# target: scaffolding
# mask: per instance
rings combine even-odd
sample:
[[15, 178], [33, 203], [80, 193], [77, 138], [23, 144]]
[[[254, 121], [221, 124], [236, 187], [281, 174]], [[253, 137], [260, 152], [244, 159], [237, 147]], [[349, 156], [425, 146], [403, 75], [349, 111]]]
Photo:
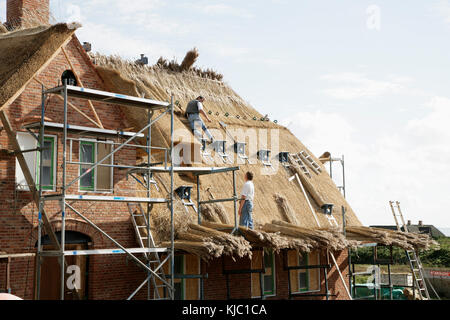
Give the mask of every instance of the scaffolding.
[[[44, 194], [43, 179], [39, 179], [38, 186], [39, 211], [38, 226], [36, 298], [40, 298], [41, 257], [58, 257], [61, 270], [60, 299], [64, 301], [65, 277], [65, 257], [73, 255], [106, 255], [125, 254], [147, 273], [147, 277], [129, 297], [130, 300], [142, 288], [148, 283], [148, 299], [151, 299], [151, 282], [156, 293], [155, 280], [160, 281], [167, 289], [168, 299], [175, 299], [174, 278], [187, 277], [200, 279], [203, 285], [204, 275], [193, 275], [189, 276], [175, 275], [174, 267], [175, 263], [174, 231], [174, 174], [178, 172], [183, 173], [189, 172], [197, 176], [198, 212], [198, 222], [201, 223], [200, 206], [208, 203], [230, 201], [234, 202], [235, 232], [238, 228], [237, 223], [237, 207], [236, 180], [235, 173], [240, 167], [223, 168], [185, 167], [175, 167], [172, 153], [174, 149], [174, 99], [172, 95], [170, 103], [118, 94], [64, 84], [50, 89], [42, 88], [41, 118], [40, 123], [30, 124], [24, 127], [38, 142], [38, 150], [43, 151], [45, 128], [62, 130], [62, 143], [63, 147], [61, 168], [62, 176], [62, 184], [57, 193]], [[126, 248], [67, 201], [75, 202], [79, 201], [100, 202], [121, 202], [141, 204], [147, 205], [148, 220], [154, 204], [167, 204], [170, 210], [171, 231], [170, 238], [170, 247], [156, 247], [151, 236], [150, 223], [147, 223], [147, 245], [139, 248]], [[92, 101], [98, 101], [128, 107], [142, 108], [148, 111], [148, 123], [136, 133], [118, 130], [110, 130], [77, 126], [70, 124], [68, 120], [68, 104], [69, 97]], [[146, 188], [146, 197], [140, 197], [70, 194], [68, 189], [98, 167], [105, 167], [125, 169], [131, 174], [137, 173], [146, 176], [143, 184]], [[66, 216], [69, 209], [93, 228], [113, 243], [116, 247], [111, 249], [81, 250], [72, 251], [65, 250]], [[113, 134], [125, 139], [120, 143], [114, 143], [109, 153], [94, 163], [85, 163], [81, 161], [72, 161], [72, 143], [77, 140], [68, 136], [68, 131], [75, 131], [93, 134]], [[201, 201], [200, 194], [200, 176], [231, 171], [233, 175], [233, 194], [232, 198], [209, 201]], [[61, 208], [61, 234], [60, 241], [56, 240], [57, 250], [44, 250], [41, 241], [43, 227], [47, 227], [48, 222], [43, 220], [45, 203], [49, 201], [58, 201]], [[124, 147], [145, 148], [147, 155], [147, 162], [142, 166], [134, 166], [106, 163], [116, 153]], [[170, 115], [170, 149], [152, 147], [151, 134], [151, 127], [163, 117]], [[60, 95], [63, 99], [63, 124], [52, 123], [45, 120], [45, 102], [48, 95]], [[170, 186], [168, 198], [152, 198], [151, 193], [152, 177], [153, 173], [168, 173], [170, 177]], [[165, 162], [159, 167], [151, 163], [151, 157], [153, 149], [162, 149], [165, 153]], [[70, 181], [67, 173], [69, 165], [83, 165], [87, 170], [80, 170], [79, 175]], [[156, 265], [150, 261], [150, 255], [166, 254], [166, 259], [160, 260]], [[43, 177], [43, 152], [39, 152], [39, 177]], [[137, 138], [142, 138], [146, 135], [146, 145], [131, 142]], [[165, 275], [162, 266], [170, 261], [169, 275]], [[142, 253], [147, 259], [146, 263], [136, 256]], [[153, 118], [155, 110], [162, 111], [157, 117]], [[34, 134], [33, 129], [40, 131], [38, 135]], [[69, 157], [66, 149], [70, 145]], [[111, 186], [114, 190], [113, 182]]]
[[330, 153], [329, 157], [323, 158], [318, 159], [324, 164], [329, 161], [329, 173], [332, 180], [333, 178], [333, 171], [334, 163], [336, 162], [340, 163], [342, 172], [341, 184], [336, 186], [341, 192], [343, 195], [345, 199], [346, 195], [346, 190], [345, 169], [345, 161], [344, 156], [343, 154], [340, 158], [334, 157], [332, 157]]

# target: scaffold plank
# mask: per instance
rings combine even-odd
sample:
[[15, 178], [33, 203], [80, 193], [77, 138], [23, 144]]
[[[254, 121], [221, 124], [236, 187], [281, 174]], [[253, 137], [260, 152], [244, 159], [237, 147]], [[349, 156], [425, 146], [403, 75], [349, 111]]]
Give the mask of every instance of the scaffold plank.
[[66, 200], [91, 201], [100, 201], [123, 202], [133, 202], [154, 203], [164, 203], [168, 202], [168, 200], [164, 198], [156, 198], [134, 197], [111, 196], [85, 195], [67, 195], [65, 196]]

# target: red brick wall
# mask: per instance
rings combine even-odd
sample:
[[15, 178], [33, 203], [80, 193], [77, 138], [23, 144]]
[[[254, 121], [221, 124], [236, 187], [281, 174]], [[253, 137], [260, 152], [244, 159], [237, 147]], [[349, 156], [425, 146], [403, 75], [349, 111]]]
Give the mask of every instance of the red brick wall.
[[[11, 253], [33, 252], [37, 238], [37, 217], [38, 211], [29, 192], [15, 190], [15, 156], [0, 153], [0, 251]], [[116, 256], [91, 256], [89, 263], [89, 299], [122, 299], [127, 297], [146, 276], [133, 262], [128, 261], [124, 255]], [[126, 247], [137, 247], [136, 242], [126, 203], [77, 202], [73, 206]], [[31, 81], [27, 88], [7, 110], [8, 116], [15, 130], [24, 131], [21, 127], [26, 119], [35, 116], [40, 117], [41, 93], [41, 85], [35, 81]], [[35, 265], [34, 258], [13, 259], [11, 266], [11, 285], [13, 294], [29, 299], [33, 298], [34, 269]], [[76, 70], [86, 87], [104, 90], [102, 82], [93, 68], [80, 53], [77, 40], [73, 40], [67, 45], [66, 50]], [[65, 215], [68, 221], [66, 230], [77, 230], [92, 237], [92, 249], [115, 247], [109, 240], [102, 237], [91, 227], [86, 224], [73, 212], [69, 211]], [[98, 114], [105, 128], [114, 129], [129, 127], [118, 107], [106, 104], [94, 102]], [[57, 86], [63, 71], [69, 68], [69, 64], [61, 52], [42, 73], [36, 77], [48, 87]], [[126, 179], [125, 170], [114, 169], [114, 195], [135, 196], [136, 185], [133, 179]], [[46, 103], [46, 115], [52, 122], [63, 122], [62, 100], [52, 96]], [[114, 163], [133, 165], [137, 162], [135, 149], [125, 148], [114, 155]], [[60, 227], [60, 209], [57, 202], [47, 202], [45, 209], [57, 232]], [[69, 124], [92, 126], [85, 118], [69, 107]], [[95, 118], [86, 101], [71, 99], [71, 102], [92, 118]], [[53, 132], [47, 129], [45, 133], [58, 135], [57, 155], [59, 165], [62, 163], [62, 132]], [[0, 134], [0, 149], [12, 149], [4, 129]], [[68, 170], [67, 182], [78, 176], [78, 165], [71, 165]], [[0, 269], [0, 290], [5, 287], [5, 267]], [[61, 166], [57, 166], [57, 186], [61, 185], [62, 173]], [[79, 194], [77, 183], [68, 193]], [[74, 150], [75, 160], [78, 153]], [[114, 142], [119, 142], [115, 137]]]
[[45, 24], [49, 22], [49, 16], [50, 12], [49, 7], [49, 0], [7, 0], [7, 23], [11, 25], [26, 25], [30, 23], [34, 24], [38, 21]]
[[[216, 300], [223, 300], [227, 298], [226, 276], [222, 272], [222, 259], [216, 259], [208, 263], [202, 261], [202, 271], [208, 273], [208, 278], [204, 282], [204, 289], [205, 299]], [[247, 299], [251, 298], [251, 274], [231, 274], [229, 277], [230, 299]], [[265, 299], [272, 300], [289, 299], [288, 282], [288, 271], [284, 270], [283, 259], [283, 254], [275, 254], [276, 285], [276, 295]], [[330, 300], [347, 300], [348, 296], [338, 274], [331, 260], [332, 267], [328, 274], [328, 287], [331, 295], [337, 296], [330, 296]], [[335, 252], [335, 257], [348, 287], [348, 258], [347, 251]], [[225, 260], [225, 270], [250, 269], [251, 264], [249, 259], [237, 259], [234, 261], [228, 257]], [[313, 293], [325, 294], [325, 282], [322, 269], [320, 269], [321, 291]], [[327, 297], [305, 297], [297, 296], [292, 299], [301, 300], [325, 300]], [[323, 253], [320, 258], [320, 264], [327, 264], [326, 253]]]

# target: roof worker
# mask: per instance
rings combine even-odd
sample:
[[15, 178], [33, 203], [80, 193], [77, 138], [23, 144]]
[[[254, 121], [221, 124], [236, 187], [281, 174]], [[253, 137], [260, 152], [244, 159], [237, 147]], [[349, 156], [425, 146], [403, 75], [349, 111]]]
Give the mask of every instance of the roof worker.
[[195, 99], [189, 102], [186, 109], [186, 115], [189, 121], [191, 129], [194, 135], [200, 140], [202, 139], [201, 129], [204, 131], [211, 143], [214, 141], [213, 137], [209, 130], [208, 130], [200, 116], [200, 113], [208, 122], [212, 122], [211, 121], [208, 116], [203, 109], [203, 105], [204, 99], [201, 95]]
[[248, 171], [245, 175], [245, 183], [243, 186], [241, 193], [241, 197], [239, 211], [240, 220], [239, 225], [252, 229], [254, 229], [252, 213], [253, 213], [254, 188], [253, 179], [253, 173]]

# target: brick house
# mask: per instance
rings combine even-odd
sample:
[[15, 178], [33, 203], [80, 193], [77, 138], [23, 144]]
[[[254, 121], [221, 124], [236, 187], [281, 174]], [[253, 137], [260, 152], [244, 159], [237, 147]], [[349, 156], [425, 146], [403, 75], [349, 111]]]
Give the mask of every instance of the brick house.
[[[36, 282], [40, 281], [40, 299], [58, 299], [61, 293], [60, 270], [57, 257], [42, 257], [41, 276], [37, 279], [38, 212], [37, 189], [27, 180], [42, 184], [43, 195], [59, 194], [62, 183], [63, 145], [62, 141], [63, 101], [59, 96], [51, 95], [44, 102], [46, 128], [44, 142], [43, 166], [39, 165], [40, 154], [36, 151], [22, 152], [38, 148], [32, 133], [39, 134], [36, 124], [41, 121], [42, 90], [59, 86], [63, 79], [72, 79], [80, 87], [169, 102], [171, 93], [175, 96], [176, 114], [173, 127], [186, 131], [187, 127], [182, 110], [189, 100], [200, 94], [206, 97], [206, 107], [213, 121], [208, 125], [228, 146], [221, 151], [232, 155], [235, 141], [228, 136], [226, 130], [254, 130], [264, 133], [263, 142], [252, 143], [245, 134], [242, 141], [249, 147], [242, 152], [250, 159], [238, 158], [231, 162], [216, 154], [222, 167], [241, 166], [237, 176], [237, 186], [243, 185], [243, 172], [255, 171], [256, 198], [254, 211], [256, 222], [261, 225], [270, 224], [274, 220], [292, 222], [273, 197], [280, 193], [293, 210], [290, 214], [299, 226], [310, 230], [331, 225], [331, 219], [342, 230], [341, 208], [346, 207], [346, 225], [361, 226], [360, 222], [318, 159], [287, 129], [267, 119], [250, 106], [222, 81], [191, 71], [176, 72], [157, 67], [142, 66], [107, 57], [88, 55], [75, 35], [76, 25], [59, 25], [24, 28], [0, 35], [1, 59], [6, 62], [0, 71], [0, 115], [3, 125], [0, 135], [1, 212], [0, 219], [0, 287], [26, 299], [37, 299]], [[287, 247], [279, 251], [267, 246], [252, 244], [252, 258], [224, 255], [203, 260], [189, 249], [182, 249], [183, 239], [177, 238], [174, 270], [179, 276], [175, 281], [175, 297], [179, 299], [243, 299], [263, 297], [267, 299], [348, 299], [348, 255], [345, 246], [333, 251], [325, 245], [310, 248], [309, 252]], [[146, 111], [131, 109], [105, 102], [69, 99], [68, 117], [71, 128], [67, 134], [70, 159], [66, 179], [71, 180], [86, 172], [85, 176], [70, 187], [70, 194], [88, 196], [136, 197], [142, 193], [136, 179], [129, 178], [126, 171], [113, 166], [101, 166], [87, 173], [88, 168], [148, 122]], [[79, 266], [81, 278], [76, 291], [64, 286], [64, 299], [125, 299], [146, 279], [147, 273], [126, 255], [112, 254], [108, 255], [74, 255], [65, 257], [67, 265]], [[126, 202], [73, 201], [73, 205], [91, 221], [126, 248], [137, 248], [136, 231], [130, 219], [130, 212]], [[72, 212], [67, 211], [65, 219], [65, 250], [100, 250], [114, 247], [109, 239], [97, 229]], [[40, 23], [48, 22], [49, 0], [7, 0], [8, 24], [27, 26], [29, 17], [23, 13], [39, 10]], [[45, 202], [41, 242], [44, 250], [56, 250], [55, 241], [61, 238], [61, 209], [58, 202]], [[284, 152], [297, 153], [302, 150], [313, 164], [306, 176], [296, 180], [289, 179], [292, 175], [279, 154]], [[229, 197], [232, 186], [228, 175], [202, 176], [201, 193], [213, 192], [216, 199]], [[138, 148], [123, 148], [104, 163], [111, 165], [135, 166], [144, 158]], [[170, 120], [166, 117], [156, 123], [151, 135], [152, 146], [170, 148]], [[161, 173], [153, 177], [158, 188], [151, 192], [159, 198], [167, 197], [168, 176]], [[175, 187], [186, 185], [196, 187], [190, 175], [176, 174]], [[233, 203], [223, 204], [230, 222], [234, 221]], [[151, 162], [164, 162], [164, 153], [152, 155]], [[147, 290], [140, 290], [134, 298], [147, 299]], [[323, 201], [334, 205], [335, 211], [324, 208]], [[261, 150], [271, 151], [265, 159], [261, 158]], [[154, 210], [162, 210], [163, 205], [155, 205]], [[229, 129], [223, 130], [223, 122]]]

